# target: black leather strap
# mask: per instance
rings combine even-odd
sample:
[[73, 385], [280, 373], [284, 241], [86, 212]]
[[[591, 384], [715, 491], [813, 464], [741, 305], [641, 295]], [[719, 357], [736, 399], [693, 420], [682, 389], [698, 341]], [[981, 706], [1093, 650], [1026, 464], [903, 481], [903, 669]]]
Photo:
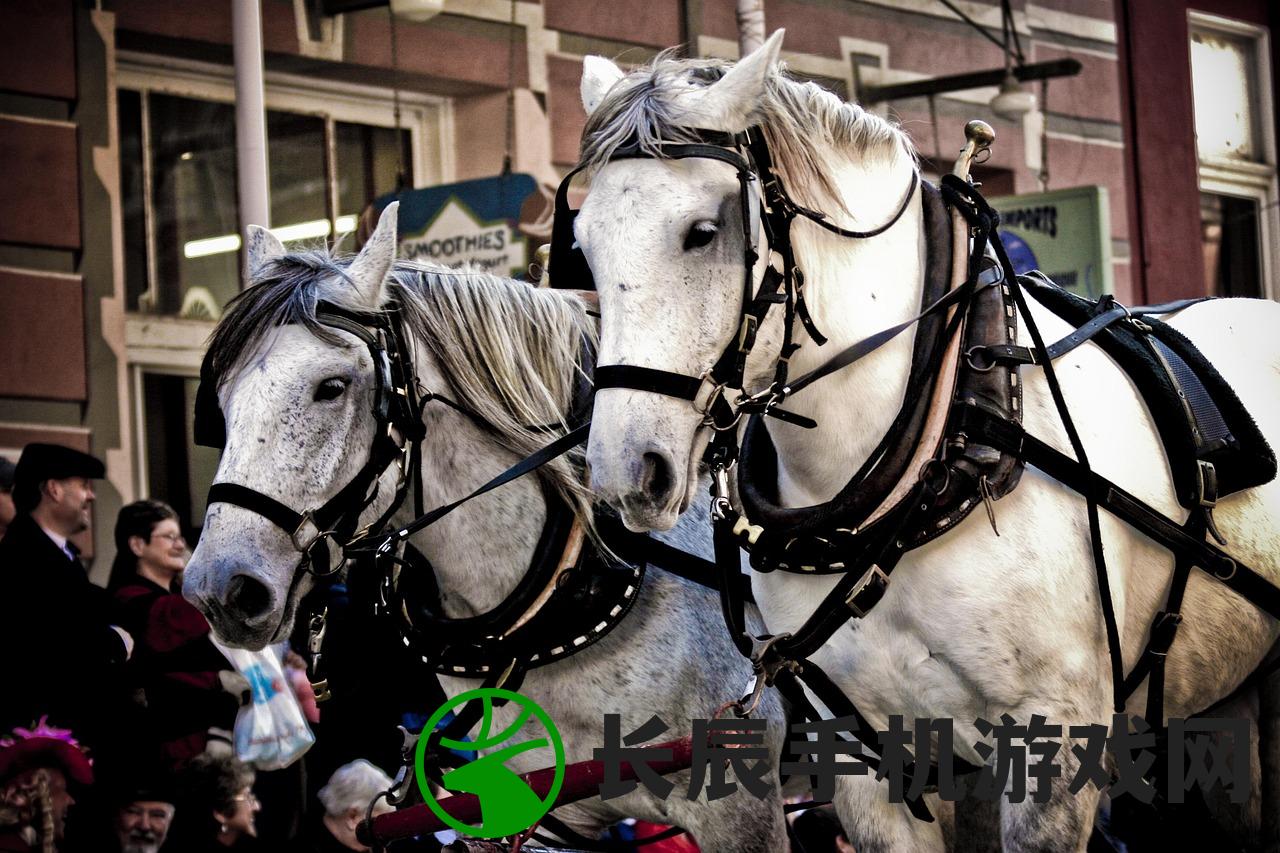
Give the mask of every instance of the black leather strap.
[[274, 523], [292, 537], [303, 521], [303, 516], [274, 498], [239, 484], [226, 482], [212, 484], [207, 495], [207, 504], [226, 503], [241, 507], [264, 517]]
[[[1129, 316], [1132, 311], [1118, 305], [1095, 317], [1047, 348], [1048, 360], [1055, 360], [1079, 347], [1116, 322]], [[965, 355], [970, 367], [976, 370], [985, 370], [997, 364], [1023, 364], [1034, 365], [1040, 363], [1033, 348], [1007, 344], [1003, 345], [972, 347]]]
[[595, 370], [594, 383], [596, 391], [613, 388], [624, 388], [650, 392], [686, 400], [694, 400], [703, 380], [697, 377], [646, 367], [620, 364], [597, 366]]
[[907, 329], [929, 316], [962, 303], [969, 297], [977, 286], [989, 286], [990, 282], [981, 278], [976, 282], [970, 281], [946, 293], [914, 317], [869, 336], [851, 345], [820, 367], [789, 383], [787, 389], [787, 396], [793, 395], [814, 382], [856, 362], [885, 344]]
[[499, 474], [468, 495], [456, 501], [440, 506], [394, 532], [381, 537], [377, 550], [381, 552], [389, 552], [400, 542], [443, 517], [469, 501], [537, 469], [585, 441], [589, 435], [590, 425], [589, 420]]
[[1083, 496], [1091, 498], [1104, 508], [1180, 558], [1185, 558], [1276, 619], [1280, 619], [1280, 589], [1265, 577], [1208, 542], [1190, 535], [1185, 529], [1114, 483], [1024, 431], [1020, 425], [998, 419], [976, 407], [965, 406], [963, 420], [965, 427], [999, 449], [1012, 453]]
[[787, 200], [797, 214], [803, 216], [828, 231], [842, 237], [856, 239], [864, 239], [876, 236], [883, 233], [897, 223], [909, 207], [911, 200], [920, 181], [919, 171], [913, 169], [911, 182], [897, 210], [890, 219], [878, 227], [865, 231], [859, 231], [841, 228], [829, 222], [827, 215], [796, 204], [787, 195]]

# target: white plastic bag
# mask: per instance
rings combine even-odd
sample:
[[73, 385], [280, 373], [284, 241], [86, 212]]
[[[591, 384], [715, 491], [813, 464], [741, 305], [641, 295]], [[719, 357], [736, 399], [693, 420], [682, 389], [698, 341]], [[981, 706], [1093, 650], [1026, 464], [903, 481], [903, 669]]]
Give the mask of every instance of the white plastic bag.
[[236, 754], [239, 759], [262, 770], [276, 770], [289, 766], [310, 748], [315, 739], [285, 676], [279, 655], [270, 647], [256, 652], [222, 645], [215, 640], [215, 645], [249, 683], [251, 701], [240, 708], [234, 727], [234, 741]]

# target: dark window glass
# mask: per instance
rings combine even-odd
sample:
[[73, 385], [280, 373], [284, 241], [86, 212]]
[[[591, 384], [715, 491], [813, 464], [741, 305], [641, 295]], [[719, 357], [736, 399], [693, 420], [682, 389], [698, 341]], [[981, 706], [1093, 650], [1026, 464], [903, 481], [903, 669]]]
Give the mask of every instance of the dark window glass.
[[1258, 204], [1252, 199], [1208, 193], [1201, 193], [1202, 236], [1205, 262], [1205, 277], [1211, 296], [1262, 297], [1260, 263], [1260, 228]]
[[316, 244], [329, 234], [329, 213], [327, 209], [324, 122], [322, 118], [278, 111], [267, 111], [267, 126], [271, 219], [272, 229], [282, 229], [290, 249]]
[[372, 200], [397, 189], [397, 174], [403, 162], [404, 186], [413, 187], [413, 179], [410, 152], [410, 133], [406, 130], [399, 130], [399, 144], [396, 129], [338, 122], [335, 125], [336, 141], [336, 166], [338, 189], [338, 218], [357, 217]]
[[139, 299], [148, 289], [143, 160], [141, 94], [135, 91], [118, 90], [121, 201], [123, 225], [124, 259], [127, 305], [130, 310], [140, 309]]
[[150, 97], [150, 114], [158, 286], [158, 312], [202, 318], [215, 317], [239, 289], [236, 150], [235, 146], [234, 106], [154, 93]]
[[215, 476], [219, 458], [218, 450], [194, 445], [191, 416], [198, 382], [195, 378], [149, 373], [143, 375], [143, 397], [149, 496], [171, 504], [179, 516], [184, 530], [198, 531], [202, 528], [206, 505], [206, 493]]

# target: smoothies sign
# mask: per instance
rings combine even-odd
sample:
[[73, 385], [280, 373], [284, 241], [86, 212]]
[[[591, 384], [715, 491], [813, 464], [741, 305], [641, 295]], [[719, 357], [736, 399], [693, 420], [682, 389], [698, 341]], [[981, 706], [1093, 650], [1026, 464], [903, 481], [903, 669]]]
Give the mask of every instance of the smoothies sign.
[[517, 227], [524, 202], [536, 189], [534, 178], [524, 174], [512, 174], [407, 191], [382, 197], [376, 202], [379, 210], [398, 198], [400, 202], [398, 258], [429, 261], [455, 267], [467, 264], [501, 276], [519, 276], [527, 270], [528, 243]]

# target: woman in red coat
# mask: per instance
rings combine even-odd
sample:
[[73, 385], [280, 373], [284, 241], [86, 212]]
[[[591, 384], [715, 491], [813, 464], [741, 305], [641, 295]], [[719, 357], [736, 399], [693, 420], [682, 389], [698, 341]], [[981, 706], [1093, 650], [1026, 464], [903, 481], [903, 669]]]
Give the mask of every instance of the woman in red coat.
[[136, 645], [130, 664], [135, 684], [145, 691], [147, 728], [169, 766], [175, 766], [204, 751], [211, 727], [231, 732], [238, 706], [237, 699], [223, 689], [219, 673], [234, 670], [210, 641], [210, 627], [200, 612], [180, 595], [180, 578], [189, 554], [174, 509], [159, 501], [143, 500], [122, 507], [115, 528], [116, 557], [110, 583], [119, 611], [120, 624], [134, 637]]

